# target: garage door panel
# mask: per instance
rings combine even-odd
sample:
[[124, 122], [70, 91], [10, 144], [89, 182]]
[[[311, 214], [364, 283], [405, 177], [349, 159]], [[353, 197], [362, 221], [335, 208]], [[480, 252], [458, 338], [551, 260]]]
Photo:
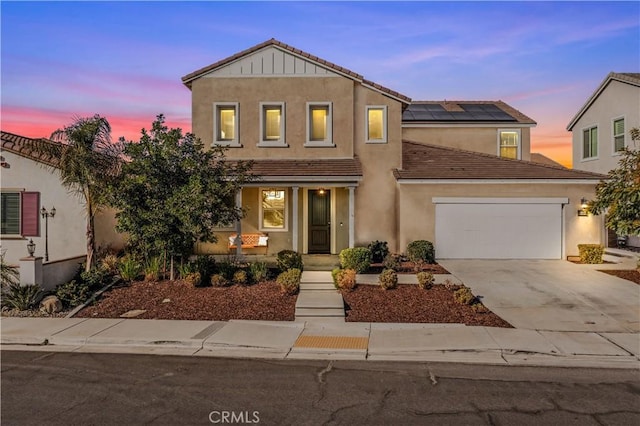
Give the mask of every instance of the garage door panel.
[[440, 258], [533, 259], [557, 259], [561, 257], [562, 232], [561, 204], [461, 204], [457, 204], [436, 204], [436, 255]]

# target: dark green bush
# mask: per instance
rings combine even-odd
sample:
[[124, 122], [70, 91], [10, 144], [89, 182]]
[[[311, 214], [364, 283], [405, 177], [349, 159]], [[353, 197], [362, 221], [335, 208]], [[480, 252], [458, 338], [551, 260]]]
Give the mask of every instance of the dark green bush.
[[236, 264], [230, 261], [220, 261], [216, 267], [216, 271], [226, 279], [226, 280], [231, 281], [233, 280], [233, 277], [238, 268]]
[[99, 290], [111, 282], [113, 276], [110, 271], [101, 267], [97, 267], [87, 271], [83, 271], [80, 273], [80, 277], [79, 281], [85, 283], [91, 291], [95, 291]]
[[276, 280], [282, 291], [287, 294], [291, 295], [295, 294], [299, 291], [301, 276], [301, 270], [296, 268], [292, 268], [283, 272], [279, 274]]
[[397, 254], [394, 254], [390, 253], [384, 258], [383, 265], [385, 269], [391, 269], [397, 272], [401, 269], [401, 256]]
[[303, 261], [301, 255], [295, 251], [291, 250], [283, 250], [277, 253], [277, 265], [279, 270], [283, 272], [292, 269], [298, 269], [299, 271], [303, 271]]
[[418, 280], [418, 284], [421, 289], [429, 289], [433, 286], [434, 282], [434, 277], [432, 273], [428, 272], [420, 272], [416, 274]]
[[431, 264], [435, 263], [435, 252], [433, 244], [431, 242], [424, 240], [418, 240], [412, 242], [408, 244], [407, 249], [407, 255], [410, 261], [417, 263], [427, 263]]
[[369, 269], [371, 262], [371, 251], [365, 247], [357, 247], [344, 249], [339, 254], [341, 265], [343, 269], [352, 269], [359, 273], [364, 273]]
[[337, 289], [339, 289], [338, 280], [338, 278], [343, 269], [339, 268], [334, 268], [331, 272], [331, 274], [334, 286]]
[[372, 263], [382, 263], [386, 257], [389, 253], [388, 245], [386, 241], [379, 241], [377, 240], [370, 243], [368, 247], [371, 253], [371, 259]]
[[8, 284], [7, 291], [2, 293], [2, 306], [4, 306], [20, 310], [26, 310], [37, 307], [37, 305], [40, 301], [43, 295], [42, 289], [37, 285], [30, 285], [22, 286], [18, 283]]
[[393, 270], [389, 269], [385, 269], [379, 276], [379, 283], [382, 289], [385, 290], [396, 288], [398, 282], [397, 273]]
[[87, 301], [92, 293], [90, 285], [85, 282], [73, 280], [72, 281], [58, 285], [56, 288], [55, 293], [58, 298], [64, 306], [69, 308], [77, 306]]
[[191, 262], [193, 271], [200, 273], [202, 282], [208, 282], [211, 276], [216, 270], [216, 266], [215, 257], [208, 255], [197, 255]]
[[581, 262], [587, 264], [603, 264], [604, 246], [597, 244], [578, 244], [579, 253]]

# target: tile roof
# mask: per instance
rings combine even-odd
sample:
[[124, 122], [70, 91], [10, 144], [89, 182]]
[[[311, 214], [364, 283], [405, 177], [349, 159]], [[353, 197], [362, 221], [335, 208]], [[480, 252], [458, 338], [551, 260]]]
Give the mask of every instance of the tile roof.
[[594, 173], [569, 169], [562, 167], [526, 161], [501, 158], [493, 155], [439, 146], [408, 141], [403, 141], [403, 168], [393, 172], [396, 179], [581, 179], [599, 181], [607, 176]]
[[2, 149], [32, 160], [40, 162], [47, 165], [54, 166], [58, 165], [58, 159], [49, 154], [45, 154], [46, 150], [38, 149], [38, 146], [44, 144], [65, 146], [63, 144], [43, 138], [34, 139], [3, 131], [0, 134], [2, 145]]
[[355, 178], [362, 177], [362, 169], [358, 158], [341, 158], [337, 159], [312, 159], [308, 160], [284, 159], [260, 160], [254, 160], [252, 171], [254, 175], [266, 177], [334, 177]]
[[270, 46], [275, 46], [289, 52], [316, 63], [324, 67], [344, 75], [354, 80], [359, 81], [366, 85], [370, 86], [376, 90], [397, 98], [406, 103], [411, 103], [410, 98], [397, 92], [366, 79], [361, 75], [350, 70], [293, 47], [273, 38], [202, 68], [186, 75], [182, 77], [182, 81], [187, 87], [191, 88], [191, 82], [207, 73], [248, 55]]
[[585, 103], [571, 120], [567, 126], [567, 130], [571, 131], [574, 126], [591, 105], [607, 87], [611, 81], [617, 81], [629, 84], [633, 86], [640, 87], [640, 73], [622, 73], [610, 72], [601, 83], [598, 87], [591, 95]]
[[535, 163], [550, 165], [558, 167], [564, 167], [563, 165], [542, 154], [538, 153], [531, 153], [531, 161]]
[[523, 124], [537, 124], [534, 120], [502, 101], [453, 101], [446, 100], [442, 101], [414, 101], [407, 107], [403, 113], [402, 119], [403, 123], [455, 122], [459, 123], [512, 122]]

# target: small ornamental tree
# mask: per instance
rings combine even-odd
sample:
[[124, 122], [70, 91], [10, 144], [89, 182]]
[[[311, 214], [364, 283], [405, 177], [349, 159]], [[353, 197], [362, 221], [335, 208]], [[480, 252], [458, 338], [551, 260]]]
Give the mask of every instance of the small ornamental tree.
[[[607, 178], [599, 183], [596, 188], [596, 199], [589, 204], [589, 211], [594, 214], [607, 213], [606, 227], [615, 231], [619, 235], [640, 235], [640, 149], [635, 146], [631, 148], [624, 148], [617, 168], [610, 171]], [[629, 131], [635, 144], [640, 140], [640, 131], [637, 127]]]
[[122, 141], [127, 159], [123, 164], [120, 178], [110, 190], [114, 207], [119, 208], [117, 229], [128, 234], [131, 247], [149, 257], [164, 254], [171, 258], [189, 256], [196, 242], [216, 242], [215, 227], [229, 224], [242, 217], [243, 211], [235, 206], [235, 196], [244, 184], [254, 178], [249, 172], [252, 163], [226, 161], [222, 147], [214, 147], [206, 151], [201, 141], [191, 133], [183, 134], [180, 128], [168, 129], [163, 116], [159, 115], [149, 131], [143, 129], [140, 142]]

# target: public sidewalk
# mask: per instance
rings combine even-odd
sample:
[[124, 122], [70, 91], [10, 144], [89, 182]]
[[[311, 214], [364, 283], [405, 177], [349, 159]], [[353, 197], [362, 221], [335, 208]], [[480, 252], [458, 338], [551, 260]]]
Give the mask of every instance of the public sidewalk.
[[198, 356], [283, 359], [331, 359], [476, 363], [481, 364], [610, 368], [640, 368], [640, 333], [557, 332], [468, 326], [456, 324], [401, 324], [320, 322], [214, 321], [181, 321], [130, 319], [20, 318], [4, 317], [0, 319], [1, 350], [22, 350], [113, 353], [133, 353]]

